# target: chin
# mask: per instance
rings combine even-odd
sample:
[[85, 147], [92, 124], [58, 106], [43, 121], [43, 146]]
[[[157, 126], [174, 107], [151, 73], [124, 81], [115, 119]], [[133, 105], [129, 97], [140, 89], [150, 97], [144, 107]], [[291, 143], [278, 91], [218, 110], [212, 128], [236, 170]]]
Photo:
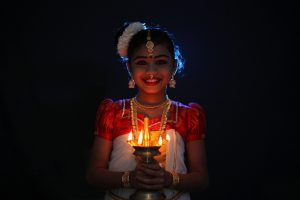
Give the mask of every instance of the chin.
[[144, 93], [153, 95], [158, 94], [162, 93], [160, 92], [162, 91], [144, 91]]
[[152, 88], [154, 89], [145, 89], [147, 90], [143, 89], [142, 91], [147, 94], [153, 94], [151, 95], [158, 94], [159, 94], [165, 91], [166, 90], [156, 89]]
[[166, 85], [165, 88], [163, 84], [159, 84], [155, 86], [148, 86], [145, 84], [143, 84], [142, 87], [141, 86], [139, 90], [143, 92], [144, 93], [153, 95], [156, 94], [160, 94], [165, 92], [166, 88]]

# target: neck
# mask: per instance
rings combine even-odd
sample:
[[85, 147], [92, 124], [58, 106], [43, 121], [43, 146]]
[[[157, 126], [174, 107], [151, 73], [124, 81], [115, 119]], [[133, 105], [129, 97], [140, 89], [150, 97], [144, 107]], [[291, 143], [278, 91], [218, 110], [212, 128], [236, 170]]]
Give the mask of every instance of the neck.
[[136, 97], [138, 101], [142, 104], [147, 105], [156, 105], [161, 103], [167, 99], [167, 97], [166, 93], [162, 93], [158, 95], [159, 94], [152, 94], [138, 93]]

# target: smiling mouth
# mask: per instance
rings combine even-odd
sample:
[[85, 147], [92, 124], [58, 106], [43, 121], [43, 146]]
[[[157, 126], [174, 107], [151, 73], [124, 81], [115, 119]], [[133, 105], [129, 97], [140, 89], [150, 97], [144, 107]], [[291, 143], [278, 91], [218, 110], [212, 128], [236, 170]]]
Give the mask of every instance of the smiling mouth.
[[153, 85], [157, 85], [161, 80], [162, 79], [154, 78], [148, 79], [150, 78], [146, 79], [143, 79], [146, 85], [153, 86]]

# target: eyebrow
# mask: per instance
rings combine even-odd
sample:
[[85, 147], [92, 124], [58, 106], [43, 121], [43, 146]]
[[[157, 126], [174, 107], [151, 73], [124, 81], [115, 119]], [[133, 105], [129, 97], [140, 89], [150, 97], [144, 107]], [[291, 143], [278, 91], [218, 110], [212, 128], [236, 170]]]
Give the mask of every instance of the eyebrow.
[[[139, 59], [145, 59], [149, 57], [147, 56], [138, 56], [134, 58], [133, 61]], [[162, 54], [163, 55], [158, 55], [153, 58], [156, 58], [165, 57], [170, 58], [168, 55]]]

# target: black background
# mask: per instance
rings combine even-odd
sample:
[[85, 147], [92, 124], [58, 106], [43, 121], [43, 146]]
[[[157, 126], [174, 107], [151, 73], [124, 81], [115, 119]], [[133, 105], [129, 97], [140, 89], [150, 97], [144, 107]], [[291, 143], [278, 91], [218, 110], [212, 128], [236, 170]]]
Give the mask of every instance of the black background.
[[13, 199], [21, 198], [38, 199], [101, 199], [104, 192], [88, 185], [85, 180], [85, 172], [93, 137], [95, 114], [100, 101], [108, 97], [114, 99], [131, 97], [135, 93], [127, 88], [128, 76], [124, 67], [119, 63], [113, 43], [115, 31], [126, 21], [138, 21], [158, 23], [173, 33], [186, 61], [186, 68], [182, 77], [177, 77], [177, 89], [168, 91], [170, 98], [186, 103], [193, 101], [200, 103], [206, 111], [208, 125], [206, 143], [211, 184], [209, 190], [203, 193], [193, 193], [193, 197], [205, 199], [299, 199], [299, 183], [297, 142], [297, 127], [296, 96], [298, 92], [296, 85], [296, 31], [299, 24], [297, 18], [297, 6], [288, 2], [260, 1], [233, 2], [229, 1], [211, 1], [207, 3], [190, 1], [114, 1], [110, 2], [94, 1], [37, 1], [9, 2], [1, 7], [2, 50], [1, 79], [1, 159], [1, 195]]

